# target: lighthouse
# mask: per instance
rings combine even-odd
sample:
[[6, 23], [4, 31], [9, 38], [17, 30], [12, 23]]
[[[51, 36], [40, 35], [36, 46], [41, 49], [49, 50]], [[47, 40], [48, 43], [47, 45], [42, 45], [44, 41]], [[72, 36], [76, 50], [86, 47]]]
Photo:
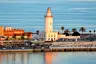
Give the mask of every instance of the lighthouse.
[[50, 6], [49, 8], [48, 6], [47, 11], [45, 17], [45, 41], [53, 41], [57, 40], [57, 32], [53, 32], [53, 18], [51, 10]]
[[53, 32], [53, 18], [50, 7], [48, 7], [47, 10], [45, 17], [45, 33], [48, 33]]

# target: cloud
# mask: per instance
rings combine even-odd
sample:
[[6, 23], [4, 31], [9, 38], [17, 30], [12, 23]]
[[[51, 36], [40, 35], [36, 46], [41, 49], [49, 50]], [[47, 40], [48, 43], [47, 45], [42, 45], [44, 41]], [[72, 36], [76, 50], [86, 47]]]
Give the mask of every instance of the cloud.
[[96, 7], [90, 7], [92, 8], [85, 7], [87, 8], [69, 8], [68, 11], [80, 12], [87, 12], [91, 10], [96, 10]]
[[67, 10], [87, 10], [92, 9], [96, 9], [95, 7], [91, 8], [71, 8]]

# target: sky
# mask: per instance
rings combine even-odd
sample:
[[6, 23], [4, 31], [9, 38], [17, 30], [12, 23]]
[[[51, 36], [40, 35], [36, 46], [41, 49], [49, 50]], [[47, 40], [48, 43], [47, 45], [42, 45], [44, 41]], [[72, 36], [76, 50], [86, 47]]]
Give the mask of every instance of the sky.
[[0, 0], [1, 3], [57, 3], [70, 2], [96, 2], [96, 0]]
[[7, 26], [11, 26], [15, 28], [22, 28], [26, 31], [34, 31], [39, 30], [44, 31], [44, 24], [45, 20], [44, 16], [46, 13], [48, 7], [51, 7], [52, 14], [54, 18], [54, 31], [60, 31], [60, 27], [63, 26], [64, 26], [66, 30], [67, 29], [71, 30], [73, 28], [77, 28], [79, 31], [79, 28], [83, 26], [84, 27], [88, 30], [96, 30], [96, 0], [0, 0], [0, 25]]

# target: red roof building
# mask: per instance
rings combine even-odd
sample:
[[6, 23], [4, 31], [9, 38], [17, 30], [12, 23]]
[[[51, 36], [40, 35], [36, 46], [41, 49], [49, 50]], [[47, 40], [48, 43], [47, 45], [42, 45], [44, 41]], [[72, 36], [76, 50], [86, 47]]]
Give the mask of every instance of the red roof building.
[[32, 32], [26, 32], [24, 34], [29, 38], [27, 39], [32, 39]]

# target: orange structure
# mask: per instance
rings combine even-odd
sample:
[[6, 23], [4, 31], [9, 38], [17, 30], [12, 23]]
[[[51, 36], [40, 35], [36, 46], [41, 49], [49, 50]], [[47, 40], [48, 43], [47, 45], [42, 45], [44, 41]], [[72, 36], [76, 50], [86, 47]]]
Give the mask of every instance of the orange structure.
[[4, 36], [9, 36], [7, 37], [12, 36], [14, 35], [14, 30], [4, 30]]
[[10, 28], [4, 30], [4, 36], [12, 36], [17, 35], [21, 35], [25, 32], [24, 31], [23, 29], [13, 29], [7, 30]]
[[0, 36], [4, 36], [4, 31], [3, 33], [4, 29], [4, 26], [0, 26]]
[[14, 32], [14, 34], [19, 35], [17, 34], [21, 35], [25, 32], [24, 31], [23, 29], [12, 29]]

